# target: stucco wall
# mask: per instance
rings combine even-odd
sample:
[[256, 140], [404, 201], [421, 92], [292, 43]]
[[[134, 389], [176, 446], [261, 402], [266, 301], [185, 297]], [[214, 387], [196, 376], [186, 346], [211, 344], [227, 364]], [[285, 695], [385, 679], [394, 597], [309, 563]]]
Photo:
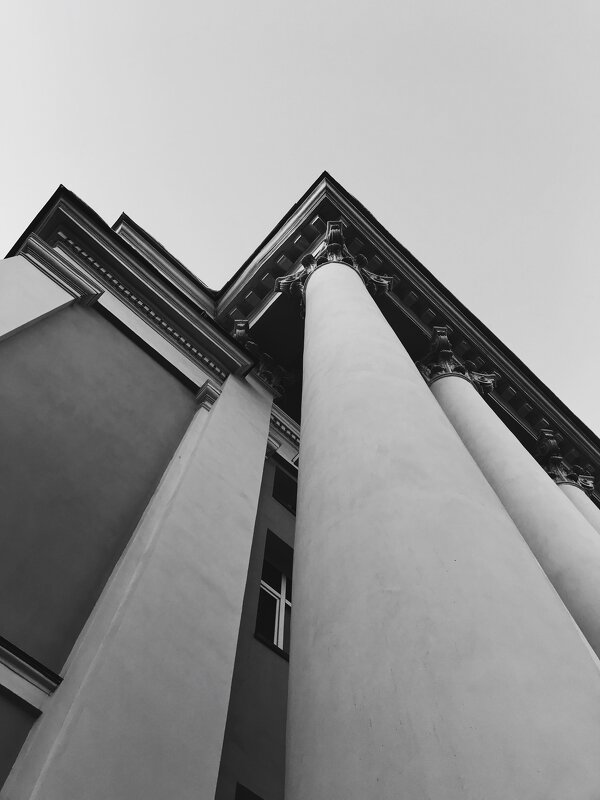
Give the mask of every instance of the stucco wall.
[[0, 686], [0, 788], [4, 782], [19, 751], [22, 746], [37, 715], [35, 711], [18, 698], [4, 688]]
[[22, 328], [42, 318], [60, 307], [73, 302], [73, 297], [66, 291], [22, 256], [22, 255], [0, 260], [0, 339], [13, 334]]
[[0, 343], [0, 417], [3, 429], [0, 453], [0, 507], [2, 511], [0, 577], [0, 633], [53, 670], [59, 671], [196, 408], [192, 392], [93, 309], [70, 305]]

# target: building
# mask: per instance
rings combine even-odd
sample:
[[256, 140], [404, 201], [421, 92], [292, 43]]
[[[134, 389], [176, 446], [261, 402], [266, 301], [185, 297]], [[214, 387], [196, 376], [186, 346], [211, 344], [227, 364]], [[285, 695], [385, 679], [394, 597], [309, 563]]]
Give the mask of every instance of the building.
[[220, 291], [212, 291], [124, 214], [112, 227], [61, 186], [11, 249], [0, 270], [0, 398], [3, 427], [0, 670], [2, 799], [8, 800], [257, 800], [353, 800], [399, 798], [442, 800], [591, 800], [600, 796], [600, 498], [593, 484], [600, 462], [600, 441], [531, 372], [326, 172], [315, 183]]

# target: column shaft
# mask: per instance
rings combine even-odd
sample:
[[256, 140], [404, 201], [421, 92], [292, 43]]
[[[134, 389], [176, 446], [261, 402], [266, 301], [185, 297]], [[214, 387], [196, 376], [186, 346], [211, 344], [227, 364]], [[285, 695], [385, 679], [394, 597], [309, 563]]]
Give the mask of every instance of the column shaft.
[[335, 262], [318, 268], [307, 284], [299, 495], [294, 570], [294, 598], [288, 715], [286, 800], [363, 800], [373, 798], [524, 800], [559, 798], [592, 800], [600, 784], [600, 675], [566, 610], [498, 500], [431, 395], [415, 367], [353, 270]]
[[587, 521], [466, 380], [450, 376], [432, 382], [431, 390], [510, 515], [595, 652], [600, 654], [600, 537]]
[[590, 524], [594, 527], [596, 531], [600, 534], [600, 510], [586, 493], [584, 490], [572, 484], [566, 483], [559, 484], [560, 489], [576, 507]]
[[269, 428], [271, 397], [230, 375], [210, 414], [200, 409], [163, 478], [67, 666], [64, 682], [44, 711], [37, 732], [23, 752], [6, 786], [11, 800], [121, 800], [208, 799], [214, 797], [227, 712], [244, 590]]

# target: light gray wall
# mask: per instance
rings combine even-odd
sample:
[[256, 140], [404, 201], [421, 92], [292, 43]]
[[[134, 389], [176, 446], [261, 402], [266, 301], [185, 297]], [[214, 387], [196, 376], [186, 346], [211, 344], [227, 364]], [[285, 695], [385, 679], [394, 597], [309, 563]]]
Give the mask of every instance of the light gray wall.
[[0, 339], [15, 332], [61, 307], [74, 301], [72, 296], [38, 269], [22, 256], [19, 255], [0, 261]]
[[2, 511], [0, 577], [0, 634], [51, 669], [60, 670], [98, 596], [158, 482], [196, 407], [192, 392], [92, 308], [69, 306], [0, 342], [0, 417], [3, 429], [0, 453], [0, 507]]
[[38, 714], [32, 708], [4, 688], [0, 686], [0, 788], [1, 788]]
[[230, 375], [209, 415], [199, 409], [158, 488], [68, 664], [64, 680], [27, 743], [1, 795], [14, 800], [130, 800], [134, 798], [192, 800], [214, 797], [227, 713], [244, 592], [268, 434], [271, 396], [262, 388]]
[[357, 275], [343, 264], [330, 263], [315, 270], [307, 285], [299, 489], [294, 568], [294, 608], [289, 677], [286, 800], [364, 800], [368, 798], [436, 800], [591, 800], [599, 795], [600, 778], [600, 673], [568, 612], [510, 518]]

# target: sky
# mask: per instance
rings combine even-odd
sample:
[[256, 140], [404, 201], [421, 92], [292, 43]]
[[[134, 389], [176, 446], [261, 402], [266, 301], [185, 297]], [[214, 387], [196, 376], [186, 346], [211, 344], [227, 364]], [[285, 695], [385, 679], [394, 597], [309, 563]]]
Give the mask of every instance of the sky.
[[140, 0], [20, 0], [3, 9], [0, 85], [4, 109], [0, 143], [0, 250], [5, 253], [61, 182], [112, 224], [123, 210], [212, 288], [220, 288], [325, 168], [354, 196], [599, 435], [600, 425], [597, 315], [600, 297], [600, 2], [589, 0], [521, 0], [517, 3], [465, 0], [316, 2]]

